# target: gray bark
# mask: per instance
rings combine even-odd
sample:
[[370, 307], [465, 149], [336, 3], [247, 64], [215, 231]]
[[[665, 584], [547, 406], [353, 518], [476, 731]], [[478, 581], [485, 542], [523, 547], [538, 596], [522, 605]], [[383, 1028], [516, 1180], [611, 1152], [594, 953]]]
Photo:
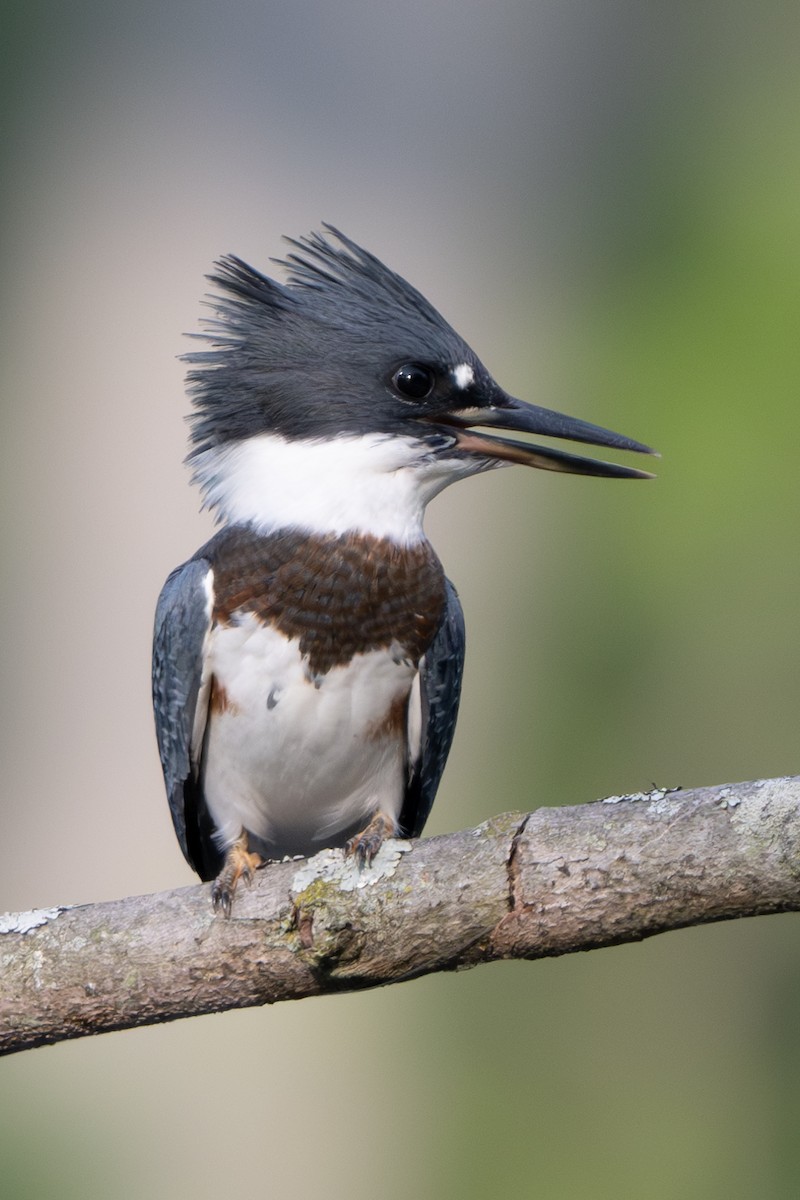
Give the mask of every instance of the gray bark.
[[429, 973], [510, 958], [532, 959], [636, 940], [679, 927], [732, 918], [800, 909], [800, 776], [685, 791], [661, 791], [578, 806], [499, 816], [474, 829], [412, 843], [386, 842], [372, 866], [361, 871], [339, 851], [326, 851], [312, 859], [269, 865], [237, 893], [230, 920], [212, 913], [208, 884], [112, 902], [0, 916], [0, 1054], [95, 1033], [234, 1008], [387, 984]]

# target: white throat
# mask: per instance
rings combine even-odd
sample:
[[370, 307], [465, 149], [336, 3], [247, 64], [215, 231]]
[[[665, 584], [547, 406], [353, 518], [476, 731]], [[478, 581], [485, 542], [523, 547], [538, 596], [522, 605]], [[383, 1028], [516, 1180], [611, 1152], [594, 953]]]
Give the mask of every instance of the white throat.
[[415, 439], [382, 434], [343, 436], [328, 440], [290, 440], [274, 434], [264, 434], [209, 450], [195, 460], [194, 479], [203, 490], [205, 506], [215, 508], [224, 522], [252, 524], [265, 533], [288, 527], [300, 528], [311, 532], [340, 534], [359, 531], [407, 545], [422, 540], [424, 510], [430, 499], [450, 483], [476, 469], [462, 460], [433, 460], [424, 445]]

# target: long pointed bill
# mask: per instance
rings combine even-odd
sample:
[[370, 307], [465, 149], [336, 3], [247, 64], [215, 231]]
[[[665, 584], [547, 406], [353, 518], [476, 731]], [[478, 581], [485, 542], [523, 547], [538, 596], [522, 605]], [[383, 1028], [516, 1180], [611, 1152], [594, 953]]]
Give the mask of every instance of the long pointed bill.
[[469, 454], [553, 471], [619, 478], [653, 478], [648, 472], [575, 455], [551, 448], [477, 432], [473, 426], [485, 426], [572, 440], [622, 450], [648, 454], [657, 454], [650, 447], [619, 434], [557, 412], [526, 403], [505, 395], [491, 407], [478, 408], [449, 415], [446, 421], [458, 429], [456, 437], [458, 448]]

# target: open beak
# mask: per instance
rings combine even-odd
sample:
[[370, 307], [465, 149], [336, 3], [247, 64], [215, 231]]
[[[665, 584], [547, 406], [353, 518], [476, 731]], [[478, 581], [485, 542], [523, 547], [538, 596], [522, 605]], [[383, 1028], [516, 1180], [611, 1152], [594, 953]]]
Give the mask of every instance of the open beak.
[[653, 478], [650, 473], [633, 468], [575, 455], [559, 450], [476, 431], [475, 426], [505, 429], [517, 432], [566, 439], [621, 450], [657, 455], [656, 451], [639, 442], [581, 420], [518, 400], [502, 393], [490, 406], [464, 410], [436, 419], [456, 429], [456, 445], [462, 452], [500, 462], [515, 463], [553, 471], [619, 478]]

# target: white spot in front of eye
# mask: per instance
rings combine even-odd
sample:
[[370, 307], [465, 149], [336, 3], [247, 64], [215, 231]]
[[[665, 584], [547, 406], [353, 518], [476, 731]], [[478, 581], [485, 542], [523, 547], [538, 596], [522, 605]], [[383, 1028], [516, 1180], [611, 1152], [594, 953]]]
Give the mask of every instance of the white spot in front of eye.
[[472, 366], [466, 363], [461, 363], [454, 367], [452, 374], [455, 384], [460, 390], [464, 390], [470, 386], [474, 381], [474, 370]]

